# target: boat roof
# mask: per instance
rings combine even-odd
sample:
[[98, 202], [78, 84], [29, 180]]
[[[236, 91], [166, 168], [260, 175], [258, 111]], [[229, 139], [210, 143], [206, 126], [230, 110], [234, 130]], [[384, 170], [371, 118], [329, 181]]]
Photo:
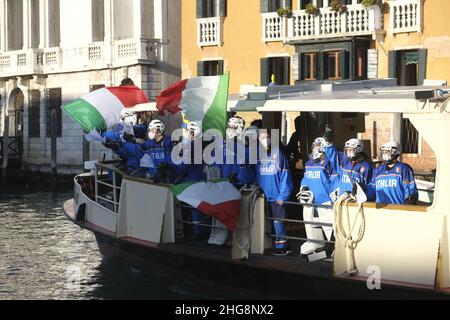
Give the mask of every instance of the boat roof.
[[301, 91], [284, 93], [280, 91], [278, 95], [269, 96], [263, 106], [256, 109], [260, 112], [287, 112], [291, 111], [308, 112], [353, 112], [376, 113], [441, 113], [446, 108], [450, 95], [446, 93], [436, 96], [436, 91], [450, 92], [450, 87], [396, 87], [385, 87], [366, 89], [351, 89], [337, 90], [327, 87], [320, 91]]
[[[421, 86], [405, 87], [396, 85], [396, 79], [384, 79], [380, 80], [371, 80], [324, 84], [303, 84], [291, 86], [279, 86], [261, 87], [245, 85], [239, 94], [229, 94], [227, 108], [229, 112], [352, 112], [377, 113], [440, 113], [444, 111], [449, 112], [447, 105], [450, 97], [450, 86]], [[157, 112], [156, 101], [137, 105], [130, 109], [134, 112]], [[440, 89], [440, 94], [435, 96]]]

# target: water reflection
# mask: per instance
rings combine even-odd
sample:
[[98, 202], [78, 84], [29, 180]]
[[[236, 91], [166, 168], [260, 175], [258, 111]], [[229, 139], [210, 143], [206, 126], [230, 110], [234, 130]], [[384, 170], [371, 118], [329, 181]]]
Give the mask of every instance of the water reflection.
[[3, 190], [0, 196], [0, 299], [217, 299], [256, 298], [253, 294], [249, 295], [237, 289], [223, 287], [182, 274], [155, 265], [152, 270], [146, 270], [145, 274], [138, 271], [118, 266], [108, 261], [102, 261], [93, 234], [81, 229], [70, 222], [63, 216], [62, 205], [72, 195], [71, 186], [58, 193], [53, 192], [35, 193], [21, 192], [7, 193]]

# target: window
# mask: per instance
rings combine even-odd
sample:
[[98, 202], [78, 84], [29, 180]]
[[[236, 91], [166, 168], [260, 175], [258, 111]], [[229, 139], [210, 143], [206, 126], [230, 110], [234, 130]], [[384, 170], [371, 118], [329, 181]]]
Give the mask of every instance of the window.
[[282, 7], [281, 0], [269, 0], [269, 12], [275, 12]]
[[423, 84], [426, 75], [427, 59], [427, 49], [419, 49], [417, 50], [389, 51], [388, 55], [389, 61], [389, 78], [397, 78], [397, 83], [402, 86], [414, 86]]
[[283, 8], [288, 8], [292, 9], [292, 0], [260, 0], [260, 12], [263, 13], [273, 12], [277, 12], [278, 9]]
[[340, 72], [341, 65], [340, 62], [340, 52], [325, 52], [324, 55], [324, 79], [333, 80], [337, 80], [342, 78]]
[[317, 80], [316, 77], [316, 58], [317, 54], [315, 53], [306, 53], [302, 55], [302, 64], [301, 68], [302, 72], [302, 80]]
[[290, 57], [270, 57], [261, 59], [261, 85], [265, 86], [272, 82], [272, 76], [276, 77], [274, 78], [277, 85], [290, 85]]
[[197, 75], [200, 76], [210, 76], [223, 75], [224, 71], [224, 67], [223, 60], [213, 60], [209, 61], [199, 61], [197, 65]]
[[418, 132], [414, 126], [412, 124], [409, 119], [403, 119], [402, 122], [401, 143], [402, 145], [403, 153], [416, 154], [420, 153], [419, 152], [419, 136]]
[[215, 17], [216, 15], [216, 1], [214, 0], [203, 0], [202, 3], [203, 8], [202, 8], [204, 15], [203, 13], [203, 17], [207, 18], [208, 17]]
[[47, 89], [46, 94], [47, 106], [46, 111], [46, 117], [47, 137], [50, 137], [51, 131], [50, 125], [51, 117], [51, 111], [56, 109], [56, 117], [57, 137], [62, 137], [62, 113], [61, 109], [62, 103], [61, 88], [53, 88], [51, 89]]
[[29, 93], [29, 110], [28, 112], [29, 116], [28, 125], [29, 137], [31, 138], [40, 137], [40, 102], [41, 94], [39, 90], [30, 90]]
[[226, 16], [227, 1], [225, 0], [197, 0], [197, 18], [199, 19], [203, 18], [218, 17], [222, 17]]

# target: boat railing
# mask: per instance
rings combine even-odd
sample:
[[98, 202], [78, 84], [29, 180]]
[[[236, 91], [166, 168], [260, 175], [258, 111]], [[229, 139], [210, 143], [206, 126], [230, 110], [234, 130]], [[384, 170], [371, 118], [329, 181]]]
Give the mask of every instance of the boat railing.
[[[274, 221], [278, 221], [306, 225], [312, 225], [318, 227], [333, 227], [332, 223], [321, 222], [317, 221], [310, 221], [303, 219], [276, 218], [271, 217], [266, 213], [266, 222], [271, 223]], [[302, 242], [300, 243], [306, 242], [310, 242], [315, 243], [327, 245], [326, 244], [334, 245], [336, 241], [326, 240], [321, 240], [309, 239], [304, 237], [292, 236], [286, 236], [288, 235], [278, 238], [283, 238], [287, 240], [294, 240]], [[296, 207], [309, 208], [313, 207], [333, 210], [333, 205], [319, 205], [288, 201], [286, 201], [283, 205]], [[272, 233], [266, 234], [273, 239], [277, 238], [278, 236]]]
[[120, 168], [114, 165], [116, 162], [99, 162], [95, 164], [95, 201], [99, 204], [108, 209], [117, 215], [118, 214], [121, 185], [122, 178], [126, 175]]
[[[303, 219], [275, 218], [271, 217], [268, 213], [267, 208], [265, 211], [265, 222], [271, 225], [273, 221], [279, 221], [297, 224], [310, 225], [321, 227], [333, 227], [332, 223], [321, 222], [315, 221], [308, 221]], [[302, 243], [307, 241], [309, 242], [321, 244], [334, 246], [335, 241], [310, 239], [303, 237], [290, 235], [282, 237], [283, 239], [290, 240], [300, 241]], [[308, 204], [297, 202], [285, 202], [284, 204], [287, 206], [306, 207], [323, 208], [332, 210], [334, 206], [328, 205], [316, 205]], [[203, 227], [221, 229], [227, 229], [226, 227], [222, 227], [214, 225], [207, 223], [200, 223], [189, 221], [183, 218], [180, 222], [184, 225], [192, 225]], [[272, 232], [266, 232], [266, 236], [273, 239], [278, 237]], [[181, 208], [189, 209], [193, 209], [193, 207], [185, 203], [181, 203]], [[242, 192], [247, 192], [252, 190], [242, 190]]]

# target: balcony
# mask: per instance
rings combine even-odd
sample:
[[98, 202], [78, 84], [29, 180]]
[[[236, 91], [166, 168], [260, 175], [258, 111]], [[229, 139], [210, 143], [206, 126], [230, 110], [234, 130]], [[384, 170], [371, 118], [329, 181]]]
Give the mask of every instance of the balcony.
[[423, 11], [423, 0], [396, 0], [394, 1], [390, 1], [390, 34], [393, 35], [397, 33], [415, 32], [422, 33]]
[[285, 42], [290, 41], [350, 36], [367, 35], [372, 35], [375, 39], [382, 31], [382, 16], [381, 9], [377, 6], [373, 6], [366, 8], [360, 4], [346, 5], [347, 10], [344, 12], [336, 12], [332, 11], [328, 8], [320, 8], [317, 14], [310, 15], [304, 10], [294, 11], [291, 18], [279, 17], [277, 13], [272, 13], [262, 14], [263, 18], [263, 42], [277, 41], [281, 41]]
[[211, 18], [205, 18], [197, 19], [197, 43], [198, 47], [213, 46], [222, 46], [223, 42], [223, 25], [224, 17], [213, 17]]
[[144, 39], [115, 40], [112, 44], [103, 42], [90, 43], [87, 47], [75, 48], [62, 48], [58, 47], [42, 49], [32, 49], [13, 51], [0, 52], [0, 77], [18, 76], [40, 74], [48, 74], [66, 72], [86, 71], [90, 70], [121, 67], [138, 64], [154, 64], [159, 60], [160, 54], [160, 44], [158, 40]]

